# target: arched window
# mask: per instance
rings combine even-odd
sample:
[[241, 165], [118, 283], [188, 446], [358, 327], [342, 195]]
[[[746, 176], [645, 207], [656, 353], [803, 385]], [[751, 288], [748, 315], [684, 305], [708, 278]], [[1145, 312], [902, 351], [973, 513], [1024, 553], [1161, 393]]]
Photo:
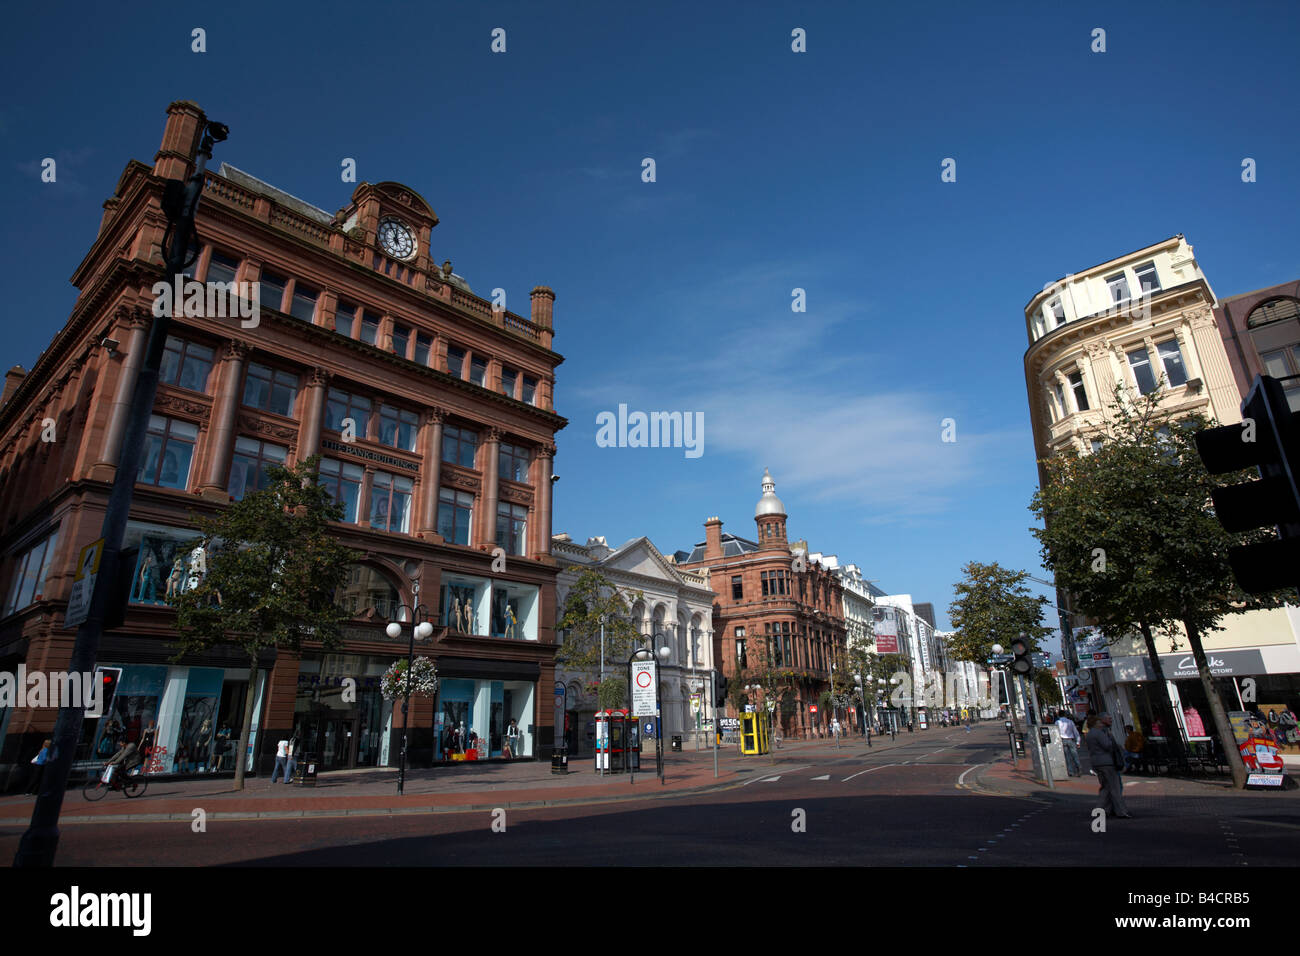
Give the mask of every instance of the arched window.
[[1247, 329], [1254, 329], [1269, 324], [1290, 319], [1294, 320], [1300, 317], [1300, 302], [1294, 299], [1286, 298], [1276, 298], [1262, 303], [1251, 312], [1247, 319]]
[[336, 595], [336, 603], [355, 616], [364, 616], [368, 610], [374, 609], [375, 615], [386, 620], [406, 621], [407, 615], [400, 593], [387, 576], [373, 566], [362, 564], [351, 564], [349, 568], [346, 582]]

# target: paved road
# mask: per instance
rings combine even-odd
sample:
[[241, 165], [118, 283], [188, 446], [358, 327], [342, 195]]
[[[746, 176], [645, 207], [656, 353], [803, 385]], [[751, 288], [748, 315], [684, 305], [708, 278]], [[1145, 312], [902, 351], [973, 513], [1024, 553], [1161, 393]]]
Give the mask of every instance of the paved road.
[[[906, 866], [1292, 866], [1300, 853], [1300, 801], [1286, 794], [1275, 800], [1208, 792], [1177, 796], [1142, 795], [1146, 780], [1129, 783], [1130, 807], [1137, 820], [1109, 820], [1105, 833], [1093, 832], [1090, 795], [995, 795], [975, 789], [983, 767], [1004, 753], [1005, 743], [994, 729], [973, 733], [940, 730], [870, 751], [854, 740], [837, 753], [821, 751], [792, 763], [784, 751], [776, 765], [756, 759], [730, 790], [670, 798], [506, 811], [503, 818], [488, 811], [252, 821], [214, 821], [200, 834], [183, 822], [70, 825], [64, 828], [59, 857], [60, 865], [268, 865], [272, 866], [475, 865]], [[11, 860], [19, 830], [0, 829], [0, 855]]]

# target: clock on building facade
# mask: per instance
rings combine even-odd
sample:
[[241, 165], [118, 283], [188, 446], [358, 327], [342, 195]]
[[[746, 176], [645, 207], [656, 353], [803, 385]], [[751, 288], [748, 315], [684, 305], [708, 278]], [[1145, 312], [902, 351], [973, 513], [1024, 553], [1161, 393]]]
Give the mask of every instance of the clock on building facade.
[[416, 239], [411, 229], [397, 218], [387, 217], [380, 221], [378, 232], [378, 242], [383, 251], [394, 258], [401, 260], [407, 260], [414, 256], [416, 249]]

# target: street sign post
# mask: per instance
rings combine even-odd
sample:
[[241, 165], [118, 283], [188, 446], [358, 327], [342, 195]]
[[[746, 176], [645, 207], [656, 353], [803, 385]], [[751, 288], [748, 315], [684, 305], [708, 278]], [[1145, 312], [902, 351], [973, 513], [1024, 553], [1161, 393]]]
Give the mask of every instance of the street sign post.
[[90, 605], [90, 600], [100, 568], [105, 542], [103, 537], [81, 549], [65, 615], [64, 626], [68, 628], [79, 627], [86, 619]]
[[651, 661], [634, 661], [631, 666], [632, 674], [632, 717], [656, 717], [656, 662]]

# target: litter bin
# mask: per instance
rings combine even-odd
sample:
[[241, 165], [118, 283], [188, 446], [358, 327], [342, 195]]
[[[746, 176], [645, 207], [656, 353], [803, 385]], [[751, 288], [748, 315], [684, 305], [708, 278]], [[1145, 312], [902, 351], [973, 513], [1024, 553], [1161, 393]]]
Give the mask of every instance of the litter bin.
[[682, 743], [683, 739], [681, 735], [671, 735], [671, 750], [674, 752], [682, 752], [683, 747]]
[[552, 765], [551, 770], [552, 774], [566, 774], [569, 772], [568, 767], [568, 754], [566, 748], [561, 747], [554, 750], [552, 756]]
[[297, 761], [293, 782], [303, 786], [315, 786], [317, 782], [318, 764], [317, 756], [312, 753], [305, 753]]

